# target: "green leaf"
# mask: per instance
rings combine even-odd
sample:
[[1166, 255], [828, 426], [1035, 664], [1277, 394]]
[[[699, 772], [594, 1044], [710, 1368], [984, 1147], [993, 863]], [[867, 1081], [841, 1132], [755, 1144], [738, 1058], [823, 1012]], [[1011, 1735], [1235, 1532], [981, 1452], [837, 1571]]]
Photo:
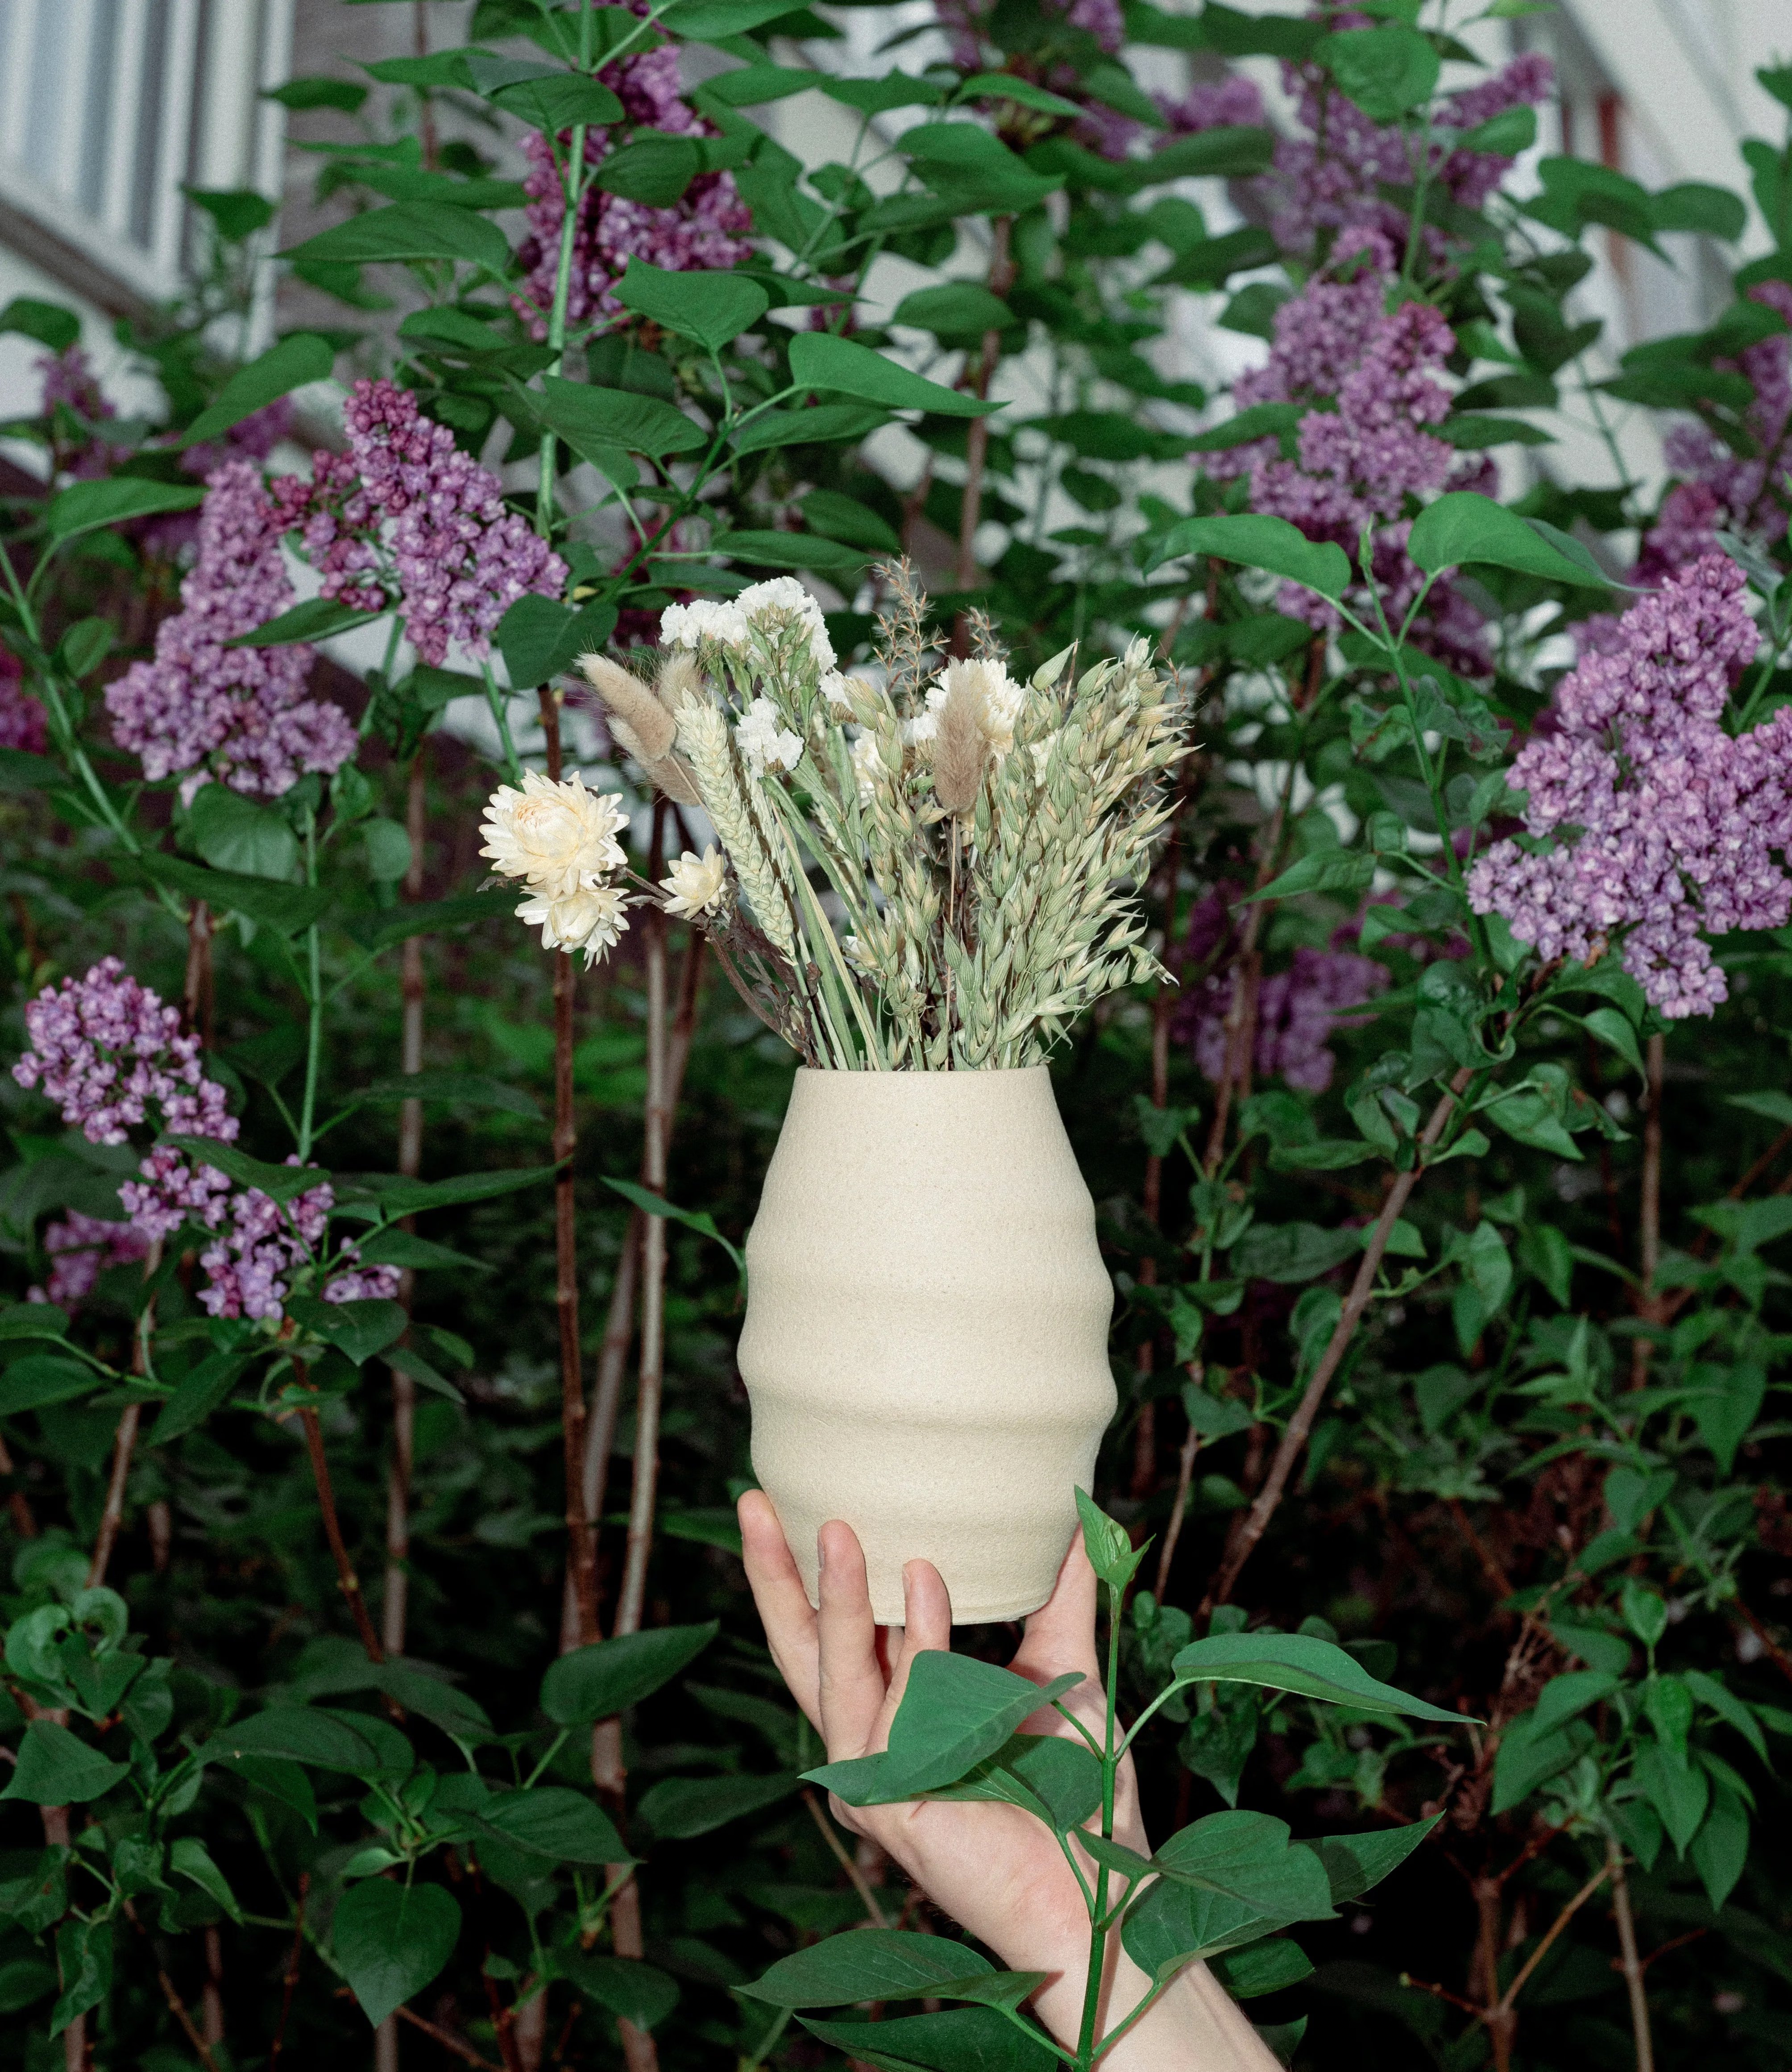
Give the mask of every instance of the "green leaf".
[[704, 154], [697, 142], [685, 138], [648, 135], [624, 146], [605, 158], [593, 180], [596, 186], [623, 198], [655, 208], [674, 207], [704, 167]]
[[1648, 212], [1657, 232], [1687, 232], [1732, 243], [1742, 236], [1747, 224], [1747, 208], [1741, 196], [1725, 188], [1702, 182], [1680, 183], [1650, 195]]
[[1211, 1968], [1232, 1999], [1242, 2000], [1284, 1990], [1312, 1976], [1315, 1968], [1300, 1947], [1285, 1938], [1277, 1938], [1215, 1958]]
[[806, 524], [827, 537], [869, 552], [899, 553], [901, 541], [894, 530], [879, 513], [857, 496], [841, 491], [816, 488], [804, 497], [801, 507]]
[[45, 1720], [34, 1720], [27, 1725], [2, 1799], [23, 1799], [38, 1805], [54, 1806], [85, 1803], [99, 1798], [129, 1774], [129, 1765], [110, 1762], [67, 1727]]
[[170, 1869], [200, 1887], [233, 1921], [240, 1919], [240, 1909], [230, 1885], [201, 1840], [190, 1836], [174, 1840], [169, 1851]]
[[1415, 1851], [1435, 1827], [1441, 1815], [1397, 1828], [1359, 1834], [1325, 1836], [1308, 1842], [1305, 1846], [1317, 1854], [1325, 1870], [1334, 1907], [1356, 1898], [1382, 1881]]
[[1492, 1807], [1497, 1815], [1522, 1803], [1533, 1791], [1570, 1766], [1593, 1741], [1593, 1732], [1583, 1721], [1572, 1720], [1561, 1727], [1539, 1732], [1533, 1714], [1523, 1716], [1504, 1730], [1495, 1759]]
[[1209, 1815], [1179, 1831], [1154, 1853], [1150, 1863], [1165, 1877], [1188, 1886], [1231, 1898], [1260, 1916], [1284, 1921], [1330, 1918], [1332, 1903], [1326, 1871], [1311, 1848], [1291, 1842], [1286, 1823], [1268, 1815], [1250, 1811], [1231, 1811]]
[[1048, 91], [1034, 82], [1007, 72], [976, 73], [961, 81], [955, 96], [955, 102], [964, 102], [976, 99], [1004, 99], [1037, 112], [1075, 120], [1081, 120], [1085, 113], [1081, 105]]
[[324, 889], [282, 883], [272, 879], [208, 868], [187, 860], [146, 851], [136, 858], [137, 867], [153, 882], [194, 900], [203, 900], [216, 915], [236, 913], [286, 936], [298, 934], [321, 919], [331, 906], [331, 894]]
[[1150, 1544], [1148, 1540], [1135, 1549], [1124, 1528], [1099, 1509], [1088, 1493], [1079, 1486], [1074, 1492], [1087, 1554], [1098, 1578], [1116, 1593], [1123, 1593], [1132, 1579]]
[[335, 352], [329, 341], [314, 333], [301, 331], [287, 335], [232, 376], [212, 403], [192, 420], [176, 443], [183, 448], [214, 439], [249, 416], [300, 386], [328, 380], [334, 364]]
[[241, 1185], [259, 1190], [277, 1202], [284, 1202], [331, 1178], [327, 1172], [314, 1167], [273, 1164], [253, 1158], [232, 1145], [206, 1137], [170, 1133], [161, 1141], [192, 1154], [201, 1163], [212, 1166]]
[[68, 1358], [34, 1354], [11, 1363], [0, 1375], [0, 1416], [11, 1416], [73, 1400], [101, 1386], [104, 1378], [81, 1363]]
[[1581, 588], [1609, 585], [1609, 579], [1550, 544], [1524, 518], [1474, 491], [1456, 491], [1443, 495], [1426, 508], [1414, 522], [1408, 545], [1411, 557], [1419, 567], [1433, 576], [1449, 566], [1478, 564], [1500, 567]]
[[452, 1956], [461, 1926], [460, 1910], [452, 1896], [439, 1885], [421, 1883], [402, 1885], [374, 1877], [350, 1888], [338, 1902], [331, 1922], [331, 1945], [336, 1960], [369, 2022], [376, 2027], [439, 1975]]
[[1713, 1784], [1709, 1810], [1691, 1844], [1691, 1858], [1704, 1882], [1714, 1912], [1722, 1909], [1740, 1879], [1748, 1859], [1750, 1827], [1747, 1807], [1738, 1793], [1722, 1782]]
[[1584, 1018], [1585, 1028], [1598, 1040], [1617, 1053], [1642, 1077], [1646, 1076], [1640, 1049], [1629, 1019], [1616, 1008], [1597, 1008]]
[[766, 290], [746, 276], [720, 272], [666, 271], [635, 257], [631, 257], [623, 279], [613, 288], [617, 298], [626, 306], [712, 351], [717, 351], [758, 322], [771, 304]]
[[604, 1175], [604, 1183], [647, 1215], [677, 1222], [720, 1244], [734, 1263], [744, 1285], [746, 1272], [745, 1254], [719, 1231], [708, 1212], [680, 1209], [637, 1182]]
[[742, 454], [777, 447], [802, 444], [853, 443], [890, 421], [886, 413], [861, 404], [811, 405], [798, 409], [770, 411], [750, 419], [733, 435], [735, 452]]
[[641, 1702], [689, 1665], [717, 1636], [718, 1624], [713, 1622], [703, 1625], [656, 1628], [591, 1644], [559, 1657], [544, 1674], [540, 1694], [541, 1709], [556, 1725], [565, 1727], [583, 1726], [620, 1713]]
[[409, 202], [395, 204], [350, 218], [277, 256], [288, 261], [310, 265], [353, 265], [433, 261], [470, 263], [501, 278], [511, 258], [509, 243], [498, 226], [470, 210]]
[[1536, 109], [1526, 105], [1503, 109], [1500, 113], [1463, 133], [1453, 141], [1454, 149], [1505, 157], [1516, 157], [1534, 146], [1537, 136]]
[[18, 1338], [59, 1339], [65, 1334], [70, 1320], [68, 1312], [49, 1302], [18, 1302], [0, 1314], [0, 1342]]
[[280, 1706], [254, 1714], [216, 1731], [200, 1747], [208, 1761], [270, 1757], [365, 1778], [380, 1776], [388, 1769], [380, 1749], [360, 1723], [339, 1712], [310, 1706]]
[[254, 1359], [253, 1351], [216, 1351], [195, 1366], [180, 1382], [171, 1397], [159, 1408], [149, 1442], [158, 1445], [169, 1443], [197, 1427], [224, 1404], [236, 1381]]
[[1784, 1127], [1792, 1127], [1792, 1096], [1777, 1090], [1727, 1096], [1727, 1104], [1742, 1108]]
[[910, 294], [898, 304], [891, 319], [893, 323], [928, 331], [943, 339], [961, 342], [980, 340], [985, 333], [1009, 329], [1017, 321], [1009, 306], [979, 282], [956, 282]]
[[507, 609], [496, 629], [498, 643], [513, 689], [532, 689], [569, 671], [580, 654], [601, 650], [615, 624], [617, 612], [614, 604], [594, 600], [577, 610], [532, 593], [520, 598]]
[[1057, 2072], [1061, 2063], [1042, 2040], [1037, 2043], [997, 2008], [970, 2007], [946, 2012], [882, 2020], [878, 2023], [823, 2021], [802, 2016], [803, 2025], [821, 2042], [882, 2072]]
[[1190, 441], [1190, 451], [1202, 452], [1227, 450], [1268, 437], [1279, 437], [1294, 431], [1306, 413], [1300, 405], [1272, 401], [1251, 405], [1215, 428]]
[[52, 2012], [48, 2033], [51, 2040], [64, 2032], [75, 2018], [106, 2000], [112, 1990], [113, 1964], [113, 1930], [109, 1918], [66, 1920], [57, 1930], [55, 1938], [57, 1969], [64, 1987]]
[[988, 415], [1005, 405], [963, 395], [925, 378], [865, 346], [825, 333], [808, 332], [795, 335], [789, 347], [791, 380], [801, 388], [852, 396], [894, 409], [919, 409], [943, 416], [970, 417]]
[[566, 1786], [539, 1786], [495, 1792], [481, 1803], [475, 1817], [479, 1824], [517, 1847], [553, 1860], [588, 1865], [619, 1865], [635, 1860], [610, 1819], [586, 1796]]
[[1265, 569], [1334, 600], [1341, 598], [1350, 578], [1350, 565], [1342, 549], [1333, 543], [1312, 543], [1289, 521], [1267, 515], [1200, 516], [1182, 520], [1157, 540], [1145, 565], [1145, 573], [1185, 554], [1199, 554]]
[[1378, 28], [1348, 31], [1322, 36], [1313, 47], [1314, 60], [1329, 69], [1342, 91], [1374, 121], [1388, 124], [1429, 99], [1438, 83], [1441, 64], [1438, 51], [1429, 39], [1404, 23], [1391, 23]]
[[417, 935], [433, 935], [492, 919], [511, 918], [511, 910], [502, 894], [468, 894], [436, 901], [409, 903], [393, 910], [356, 917], [349, 925], [349, 933], [365, 948], [376, 952]]
[[48, 541], [53, 548], [101, 527], [113, 528], [143, 517], [191, 509], [202, 501], [205, 492], [202, 485], [158, 482], [136, 477], [116, 477], [76, 483], [51, 498], [44, 520]]
[[709, 443], [709, 434], [671, 403], [639, 393], [592, 386], [548, 375], [536, 402], [545, 421], [582, 454], [588, 446], [643, 454], [651, 458], [702, 450]]
[[[1143, 166], [1151, 184], [1185, 177], [1251, 178], [1268, 171], [1273, 158], [1274, 135], [1264, 128], [1246, 125], [1217, 125], [1212, 129], [1173, 140], [1154, 152]], [[1256, 226], [1246, 226], [1245, 235], [1251, 241], [1239, 240], [1239, 248], [1247, 250], [1261, 249], [1261, 233]], [[1230, 266], [1227, 270], [1243, 270], [1246, 261]]]
[[187, 817], [193, 844], [206, 862], [215, 868], [254, 878], [284, 882], [289, 880], [299, 861], [298, 842], [285, 816], [223, 784], [205, 784], [194, 797]]
[[48, 758], [14, 749], [0, 749], [0, 792], [66, 790], [73, 788], [72, 779], [60, 764]]
[[225, 648], [268, 648], [319, 641], [372, 622], [384, 615], [381, 612], [357, 610], [319, 596], [305, 601], [261, 626], [222, 643]]
[[1243, 1280], [1266, 1280], [1289, 1285], [1312, 1279], [1329, 1272], [1360, 1250], [1363, 1232], [1357, 1229], [1328, 1228], [1303, 1222], [1282, 1225], [1253, 1224], [1232, 1248], [1232, 1273]]
[[1352, 897], [1365, 890], [1372, 882], [1376, 867], [1375, 856], [1363, 850], [1322, 849], [1301, 858], [1260, 891], [1238, 902], [1243, 904], [1286, 898], [1308, 893], [1342, 893]]
[[80, 321], [75, 313], [64, 306], [30, 298], [14, 297], [0, 313], [0, 333], [15, 333], [31, 338], [54, 353], [61, 354], [79, 342], [80, 336]]
[[524, 80], [491, 91], [488, 97], [498, 106], [531, 127], [555, 135], [577, 125], [604, 127], [625, 120], [624, 107], [615, 94], [595, 78], [561, 72], [550, 76]]
[[388, 1264], [413, 1271], [452, 1267], [463, 1272], [487, 1272], [494, 1270], [489, 1263], [401, 1229], [388, 1228], [362, 1243], [358, 1248], [362, 1264]]
[[676, 0], [660, 18], [660, 26], [669, 34], [684, 40], [715, 43], [747, 34], [793, 11], [788, 0]]
[[360, 830], [370, 878], [376, 884], [394, 884], [408, 873], [413, 859], [409, 837], [404, 825], [388, 817], [376, 816], [365, 821]]
[[1178, 1652], [1172, 1666], [1182, 1681], [1237, 1681], [1263, 1685], [1362, 1711], [1399, 1714], [1457, 1725], [1466, 1716], [1441, 1709], [1375, 1679], [1345, 1650], [1310, 1635], [1261, 1633], [1212, 1635]]
[[650, 1788], [640, 1802], [638, 1815], [658, 1840], [676, 1840], [695, 1838], [735, 1819], [761, 1811], [798, 1790], [800, 1780], [792, 1774], [767, 1776], [727, 1775], [697, 1779], [664, 1778]]
[[995, 1967], [971, 1947], [936, 1934], [869, 1928], [851, 1934], [832, 1937], [779, 1960], [756, 1984], [738, 1989], [746, 1996], [777, 2007], [797, 2008], [935, 1996], [942, 1982], [995, 1974]]
[[1660, 1818], [1669, 1837], [1683, 1856], [1704, 1821], [1711, 1796], [1710, 1781], [1704, 1768], [1673, 1753], [1654, 1739], [1646, 1739], [1636, 1753], [1633, 1774], [1643, 1798]]
[[570, 1951], [557, 1953], [556, 1963], [580, 1993], [612, 2013], [633, 2022], [638, 2028], [651, 2030], [674, 2011], [680, 2000], [680, 1988], [666, 1972], [639, 1959], [626, 1959], [581, 1950], [575, 1942]]
[[397, 1342], [406, 1329], [409, 1319], [403, 1305], [393, 1301], [372, 1298], [331, 1303], [313, 1297], [295, 1296], [287, 1298], [287, 1312], [310, 1333], [332, 1346], [357, 1367]]
[[509, 1170], [471, 1174], [433, 1182], [400, 1179], [382, 1179], [378, 1198], [382, 1212], [389, 1218], [419, 1213], [430, 1209], [489, 1199], [550, 1181], [557, 1176], [557, 1166]]
[[310, 76], [296, 79], [274, 88], [263, 89], [262, 97], [277, 101], [291, 111], [298, 113], [327, 106], [351, 114], [357, 113], [368, 98], [368, 88], [357, 84], [322, 76]]
[[816, 535], [752, 529], [721, 532], [711, 540], [707, 553], [762, 567], [805, 569], [836, 577], [856, 577], [868, 559], [865, 552], [836, 541]]

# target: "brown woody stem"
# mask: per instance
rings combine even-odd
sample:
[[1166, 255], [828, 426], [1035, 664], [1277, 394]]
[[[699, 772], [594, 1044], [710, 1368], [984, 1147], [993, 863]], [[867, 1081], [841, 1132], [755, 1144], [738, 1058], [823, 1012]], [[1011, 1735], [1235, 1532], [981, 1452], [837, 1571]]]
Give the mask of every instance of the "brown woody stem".
[[1365, 1247], [1363, 1256], [1334, 1330], [1279, 1444], [1268, 1474], [1235, 1533], [1202, 1605], [1203, 1618], [1217, 1605], [1227, 1601], [1239, 1576], [1279, 1505], [1330, 1381], [1338, 1368], [1372, 1297], [1375, 1280], [1393, 1228], [1424, 1170], [1423, 1153], [1438, 1142], [1458, 1097], [1473, 1075], [1465, 1066], [1453, 1076], [1449, 1089], [1440, 1100], [1418, 1141], [1419, 1153], [1411, 1170], [1396, 1175]]
[[1653, 2041], [1645, 1977], [1646, 1967], [1640, 1957], [1626, 1873], [1623, 1849], [1615, 1836], [1608, 1840], [1607, 1869], [1612, 1881], [1614, 1915], [1621, 1953], [1620, 1965], [1626, 1985], [1633, 2033], [1635, 2072], [1654, 2072]]
[[372, 1626], [359, 1581], [348, 1555], [339, 1523], [320, 1424], [315, 1409], [306, 1405], [299, 1410], [328, 1544], [338, 1571], [339, 1585], [347, 1601], [364, 1649], [372, 1663], [383, 1664], [386, 1655]]
[[[206, 2072], [220, 2072], [210, 2047], [158, 1958], [155, 1959], [157, 1977], [166, 2001], [196, 2053]], [[153, 1949], [153, 1941], [131, 1901], [128, 1897], [123, 1903], [123, 1912], [138, 1932]]]

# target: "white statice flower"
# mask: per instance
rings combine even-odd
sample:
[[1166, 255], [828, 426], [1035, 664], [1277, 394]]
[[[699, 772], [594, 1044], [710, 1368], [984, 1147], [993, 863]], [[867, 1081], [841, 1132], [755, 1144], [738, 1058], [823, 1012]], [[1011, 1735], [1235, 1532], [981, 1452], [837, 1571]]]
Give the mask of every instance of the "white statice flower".
[[937, 735], [939, 726], [938, 709], [925, 709], [919, 714], [902, 722], [899, 730], [901, 740], [905, 746], [919, 747], [931, 742]]
[[723, 894], [725, 872], [725, 861], [717, 847], [709, 845], [701, 857], [687, 849], [671, 865], [667, 876], [659, 882], [668, 896], [665, 911], [679, 918], [693, 918], [717, 905]]
[[831, 668], [824, 672], [820, 682], [820, 691], [826, 703], [838, 711], [849, 715], [854, 705], [853, 694], [848, 679], [838, 670]]
[[531, 927], [541, 927], [543, 948], [570, 952], [583, 949], [588, 970], [613, 948], [627, 926], [623, 894], [614, 886], [602, 885], [557, 897], [537, 893], [524, 899], [516, 910], [516, 917]]
[[663, 647], [695, 649], [701, 639], [734, 650], [745, 648], [749, 635], [749, 620], [738, 600], [698, 599], [688, 604], [668, 606], [661, 615], [660, 643]]
[[884, 769], [874, 737], [869, 733], [862, 733], [851, 743], [850, 758], [857, 781], [858, 795], [861, 804], [870, 803], [878, 781]]
[[762, 696], [755, 698], [736, 726], [736, 740], [754, 775], [762, 775], [769, 769], [794, 770], [800, 759], [804, 746], [799, 737], [783, 724], [781, 715], [771, 700]]
[[812, 593], [795, 577], [783, 576], [756, 584], [741, 592], [733, 603], [746, 621], [765, 631], [775, 631], [779, 615], [792, 618], [806, 628], [812, 658], [818, 672], [833, 671], [837, 658], [826, 631], [820, 605]]
[[[994, 754], [999, 761], [1013, 749], [1014, 729], [1023, 705], [1026, 686], [1012, 680], [1002, 660], [960, 660], [952, 661], [935, 677], [927, 694], [927, 711], [936, 718], [955, 688], [961, 684], [981, 692], [985, 726]], [[931, 732], [915, 738], [931, 738]]]
[[502, 786], [489, 800], [480, 831], [488, 840], [479, 853], [492, 862], [499, 875], [523, 881], [532, 892], [554, 899], [598, 889], [609, 874], [623, 867], [626, 854], [615, 838], [628, 821], [614, 795], [588, 790], [578, 773], [557, 782], [536, 771], [527, 771], [520, 788]]

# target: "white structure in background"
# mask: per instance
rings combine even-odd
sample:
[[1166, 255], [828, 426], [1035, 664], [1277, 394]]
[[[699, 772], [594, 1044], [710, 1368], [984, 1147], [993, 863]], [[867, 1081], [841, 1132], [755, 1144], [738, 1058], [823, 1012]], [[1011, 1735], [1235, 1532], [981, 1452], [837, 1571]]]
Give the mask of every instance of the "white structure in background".
[[[261, 92], [288, 76], [294, 0], [0, 0], [0, 306], [17, 294], [73, 304], [82, 313], [87, 341], [103, 373], [117, 357], [109, 326], [116, 314], [171, 298], [194, 257], [192, 211], [183, 188], [279, 190], [285, 110]], [[0, 338], [0, 415], [35, 406], [35, 347], [27, 339]]]

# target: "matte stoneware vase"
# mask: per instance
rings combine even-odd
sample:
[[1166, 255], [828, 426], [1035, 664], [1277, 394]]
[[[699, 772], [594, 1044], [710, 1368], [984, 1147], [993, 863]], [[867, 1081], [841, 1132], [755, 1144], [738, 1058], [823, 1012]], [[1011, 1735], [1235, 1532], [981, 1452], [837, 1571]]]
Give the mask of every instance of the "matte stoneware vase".
[[1015, 1618], [1046, 1601], [1076, 1524], [1074, 1487], [1091, 1486], [1098, 1442], [1117, 1404], [1106, 1350], [1113, 1290], [1097, 1247], [1093, 1209], [1042, 1067], [1010, 1071], [902, 1072], [799, 1071], [746, 1248], [750, 1294], [738, 1359], [752, 1404], [752, 1465], [779, 1517], [812, 1602], [817, 1598], [816, 1532], [827, 1519], [845, 1519], [863, 1543], [878, 1622], [903, 1622], [902, 1564], [918, 1556], [933, 1561], [949, 1588], [956, 1624]]

